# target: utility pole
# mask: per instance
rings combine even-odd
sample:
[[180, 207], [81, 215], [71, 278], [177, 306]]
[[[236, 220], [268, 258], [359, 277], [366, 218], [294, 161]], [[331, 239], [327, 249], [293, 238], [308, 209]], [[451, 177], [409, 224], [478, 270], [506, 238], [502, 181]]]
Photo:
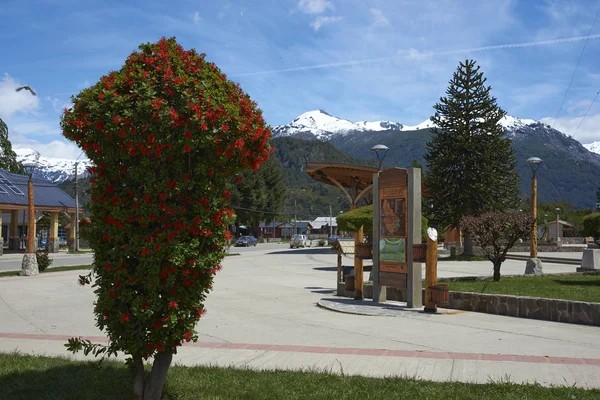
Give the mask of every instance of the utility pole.
[[75, 162], [74, 181], [73, 186], [74, 190], [75, 202], [75, 221], [72, 221], [72, 226], [74, 230], [74, 251], [79, 251], [79, 215], [78, 192], [78, 162]]
[[297, 214], [297, 202], [298, 201], [294, 200], [294, 233], [297, 234], [297, 222], [296, 224], [297, 218], [296, 220]]

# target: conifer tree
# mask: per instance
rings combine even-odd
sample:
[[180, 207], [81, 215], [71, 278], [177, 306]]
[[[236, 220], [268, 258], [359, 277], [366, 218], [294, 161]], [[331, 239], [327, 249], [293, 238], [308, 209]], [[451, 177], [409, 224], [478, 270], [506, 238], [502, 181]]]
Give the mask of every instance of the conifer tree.
[[[504, 131], [499, 122], [507, 113], [496, 104], [496, 98], [490, 95], [491, 87], [486, 85], [486, 79], [474, 60], [468, 60], [460, 63], [450, 82], [445, 96], [434, 106], [435, 114], [430, 120], [436, 125], [432, 139], [427, 145], [427, 152], [425, 156], [428, 172], [425, 180], [431, 207], [426, 211], [437, 226], [457, 227], [464, 216], [477, 216], [490, 211], [502, 211], [516, 206], [518, 202], [518, 187], [519, 177], [515, 171], [516, 161], [510, 139], [503, 137]], [[472, 242], [467, 234], [465, 238], [465, 254], [472, 255]]]
[[16, 160], [16, 153], [12, 149], [11, 143], [8, 138], [8, 127], [1, 118], [0, 121], [0, 168], [10, 172], [22, 174], [24, 171], [22, 164]]

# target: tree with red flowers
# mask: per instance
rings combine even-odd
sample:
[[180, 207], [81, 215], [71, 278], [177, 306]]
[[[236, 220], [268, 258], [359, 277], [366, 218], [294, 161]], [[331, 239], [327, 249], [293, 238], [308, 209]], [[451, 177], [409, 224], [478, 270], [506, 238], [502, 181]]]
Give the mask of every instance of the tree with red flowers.
[[[138, 399], [159, 399], [173, 355], [184, 341], [197, 341], [196, 324], [205, 312], [204, 302], [212, 286], [213, 276], [219, 269], [230, 233], [226, 230], [234, 211], [228, 207], [231, 186], [238, 174], [248, 169], [256, 170], [269, 156], [270, 148], [268, 143], [271, 133], [255, 103], [214, 65], [194, 50], [185, 51], [174, 39], [163, 39], [153, 44], [144, 44], [130, 55], [121, 69], [102, 77], [99, 82], [74, 97], [72, 108], [65, 110], [61, 123], [65, 137], [77, 143], [95, 165], [89, 169], [92, 182], [90, 212], [93, 223], [88, 230], [88, 240], [96, 255], [91, 275], [80, 276], [80, 284], [91, 284], [97, 297], [94, 310], [98, 327], [107, 333], [110, 342], [106, 346], [75, 338], [66, 345], [69, 350], [91, 352], [95, 355], [125, 353], [134, 372], [134, 397]], [[152, 357], [154, 361], [149, 376], [145, 379], [143, 362]]]

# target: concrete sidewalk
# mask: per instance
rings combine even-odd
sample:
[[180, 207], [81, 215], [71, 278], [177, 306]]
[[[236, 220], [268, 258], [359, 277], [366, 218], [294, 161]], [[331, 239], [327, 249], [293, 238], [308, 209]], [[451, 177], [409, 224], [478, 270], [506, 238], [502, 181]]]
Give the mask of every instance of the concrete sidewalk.
[[[323, 298], [331, 298], [335, 288], [335, 273], [336, 256], [324, 249], [284, 249], [276, 245], [260, 245], [255, 249], [239, 249], [240, 256], [227, 257], [224, 261], [224, 270], [216, 276], [214, 293], [209, 294], [207, 304], [208, 314], [199, 322], [200, 342], [182, 347], [174, 361], [186, 365], [207, 364], [256, 368], [315, 369], [371, 376], [404, 376], [441, 381], [487, 382], [509, 379], [514, 382], [537, 382], [544, 385], [574, 385], [582, 387], [600, 387], [600, 348], [597, 344], [600, 328], [465, 312], [429, 315], [407, 308], [393, 317], [382, 316], [351, 315], [323, 309], [315, 305]], [[92, 312], [94, 297], [91, 288], [77, 286], [77, 270], [32, 277], [0, 278], [0, 351], [18, 350], [38, 354], [67, 355], [63, 345], [70, 336], [83, 336], [92, 340], [107, 341], [96, 327]], [[450, 274], [481, 272], [486, 275], [491, 263], [440, 262], [440, 268]], [[503, 268], [521, 270], [524, 266], [507, 262]], [[562, 266], [563, 270], [573, 270], [572, 266]]]

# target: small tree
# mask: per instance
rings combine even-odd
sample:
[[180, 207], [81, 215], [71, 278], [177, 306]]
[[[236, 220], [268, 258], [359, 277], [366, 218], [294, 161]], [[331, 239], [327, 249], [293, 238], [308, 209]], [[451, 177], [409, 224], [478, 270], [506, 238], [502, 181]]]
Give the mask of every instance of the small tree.
[[596, 244], [600, 245], [600, 212], [591, 214], [583, 218], [583, 230], [585, 235], [593, 237]]
[[[435, 115], [430, 119], [436, 126], [431, 142], [427, 143], [427, 151], [425, 155], [428, 171], [424, 181], [427, 188], [429, 207], [424, 211], [434, 226], [441, 227], [458, 227], [463, 216], [476, 216], [489, 211], [500, 211], [514, 207], [518, 202], [518, 186], [519, 178], [515, 170], [516, 160], [510, 139], [503, 137], [504, 131], [499, 122], [507, 114], [497, 104], [480, 69], [472, 59], [460, 63], [449, 84], [446, 94], [434, 107]], [[465, 234], [465, 254], [472, 255], [472, 243], [469, 235]]]
[[[106, 346], [72, 338], [66, 346], [72, 351], [114, 354], [124, 351], [134, 372], [134, 398], [139, 399], [159, 399], [173, 355], [184, 341], [197, 341], [196, 324], [205, 311], [204, 302], [212, 286], [213, 276], [219, 269], [230, 234], [226, 228], [233, 210], [228, 207], [231, 186], [239, 173], [249, 169], [257, 170], [268, 157], [270, 132], [255, 103], [213, 64], [208, 62], [194, 50], [186, 51], [172, 38], [141, 45], [138, 52], [131, 54], [121, 69], [101, 78], [99, 82], [73, 98], [73, 107], [65, 112], [61, 124], [65, 136], [82, 147], [95, 166], [89, 169], [92, 185], [90, 211], [92, 223], [88, 231], [88, 241], [96, 253], [92, 275], [80, 276], [80, 284], [93, 283], [97, 297], [94, 310], [98, 327], [107, 332], [110, 343]], [[151, 373], [145, 378], [143, 361], [154, 357]]]
[[509, 249], [520, 239], [526, 239], [530, 236], [533, 225], [533, 219], [530, 215], [523, 213], [489, 212], [477, 217], [468, 216], [461, 219], [460, 228], [470, 234], [476, 244], [481, 247], [485, 255], [493, 264], [494, 273], [493, 277], [494, 281], [499, 281], [501, 276], [500, 271], [502, 263], [506, 260], [506, 255]]

